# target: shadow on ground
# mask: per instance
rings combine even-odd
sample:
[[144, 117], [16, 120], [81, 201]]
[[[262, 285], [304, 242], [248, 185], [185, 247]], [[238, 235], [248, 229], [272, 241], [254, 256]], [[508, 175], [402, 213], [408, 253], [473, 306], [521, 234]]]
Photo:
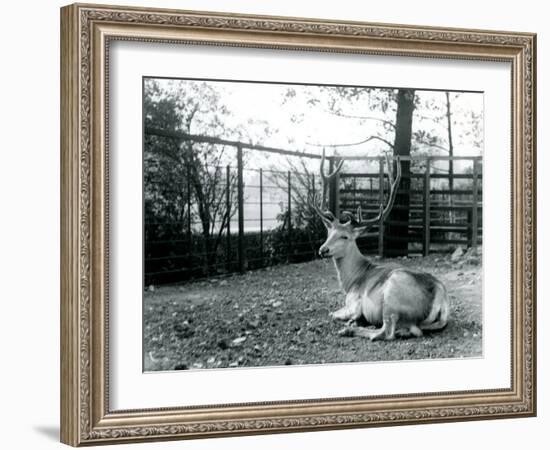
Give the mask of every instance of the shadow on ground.
[[40, 425], [36, 425], [32, 427], [36, 432], [44, 436], [50, 440], [54, 441], [59, 442], [60, 436], [60, 432], [59, 427], [55, 426]]

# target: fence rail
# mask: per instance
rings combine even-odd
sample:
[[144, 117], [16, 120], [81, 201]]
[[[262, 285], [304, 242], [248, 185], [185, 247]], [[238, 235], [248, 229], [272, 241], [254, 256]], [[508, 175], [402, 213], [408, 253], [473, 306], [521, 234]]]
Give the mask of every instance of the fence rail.
[[[278, 263], [307, 261], [315, 258], [319, 247], [326, 235], [325, 229], [306, 204], [321, 187], [315, 174], [245, 167], [244, 151], [266, 151], [292, 157], [320, 159], [317, 155], [210, 138], [148, 129], [146, 133], [165, 139], [186, 140], [234, 147], [236, 166], [202, 168], [217, 173], [214, 195], [220, 210], [227, 211], [228, 217], [222, 221], [219, 213], [205, 213], [194, 189], [193, 176], [188, 167], [179, 183], [180, 192], [163, 179], [148, 178], [145, 182], [145, 199], [144, 236], [145, 256], [144, 273], [146, 285], [177, 282], [255, 269]], [[395, 205], [395, 209], [409, 209], [408, 220], [388, 220], [372, 228], [368, 234], [357, 241], [363, 253], [384, 256], [388, 244], [395, 241], [408, 242], [408, 252], [426, 254], [445, 250], [454, 245], [476, 246], [482, 242], [482, 159], [478, 157], [413, 157], [401, 159], [415, 162], [416, 170], [402, 177], [410, 180], [410, 189], [398, 189], [411, 197], [409, 205]], [[365, 215], [378, 213], [380, 204], [388, 193], [388, 177], [385, 171], [383, 158], [350, 157], [344, 159], [369, 161], [372, 171], [344, 172], [335, 177], [328, 188], [329, 204], [337, 214], [341, 211], [353, 211], [360, 205]], [[180, 204], [180, 217], [174, 218], [160, 215], [155, 206], [171, 189]], [[468, 172], [434, 173], [434, 166], [439, 161], [472, 165]], [[390, 230], [395, 225], [406, 226], [407, 233], [393, 236]], [[335, 158], [331, 157], [328, 162], [334, 167]]]
[[[404, 221], [389, 220], [379, 225], [378, 254], [384, 256], [387, 242], [404, 241], [409, 242], [409, 251], [418, 251], [416, 244], [421, 245], [421, 253], [426, 256], [441, 244], [476, 246], [481, 243], [482, 227], [481, 220], [482, 200], [482, 173], [481, 169], [482, 159], [478, 157], [403, 157], [402, 160], [416, 161], [423, 163], [419, 172], [402, 176], [402, 178], [411, 180], [411, 189], [398, 189], [397, 193], [406, 193], [410, 198], [407, 205], [394, 205], [393, 210], [408, 210], [409, 214], [408, 220]], [[380, 204], [388, 193], [388, 176], [384, 172], [384, 158], [364, 158], [378, 163], [378, 170], [367, 173], [342, 173], [332, 182], [339, 188], [330, 190], [339, 197], [331, 202], [337, 213], [343, 211], [354, 211], [359, 205], [365, 213], [377, 214]], [[471, 164], [471, 173], [433, 173], [433, 165], [435, 161], [460, 161]], [[392, 225], [407, 226], [407, 234], [393, 235], [386, 230]], [[461, 187], [454, 188], [456, 180], [460, 180]], [[448, 186], [441, 186], [442, 182], [447, 182]]]

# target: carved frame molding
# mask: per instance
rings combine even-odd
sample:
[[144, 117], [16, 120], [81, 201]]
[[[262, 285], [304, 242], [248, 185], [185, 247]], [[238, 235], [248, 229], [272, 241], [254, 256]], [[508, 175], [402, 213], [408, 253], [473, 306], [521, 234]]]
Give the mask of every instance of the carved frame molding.
[[[62, 185], [61, 312], [62, 317], [61, 342], [61, 439], [73, 446], [134, 441], [316, 430], [337, 428], [528, 416], [536, 414], [535, 262], [536, 258], [535, 165], [535, 72], [536, 38], [534, 34], [272, 17], [75, 4], [61, 9], [61, 90], [61, 181]], [[507, 390], [415, 394], [398, 396], [261, 403], [205, 407], [113, 412], [108, 409], [108, 306], [107, 285], [108, 174], [108, 121], [107, 100], [109, 44], [113, 40], [129, 40], [250, 47], [426, 57], [508, 61], [512, 67], [512, 229], [512, 388]]]

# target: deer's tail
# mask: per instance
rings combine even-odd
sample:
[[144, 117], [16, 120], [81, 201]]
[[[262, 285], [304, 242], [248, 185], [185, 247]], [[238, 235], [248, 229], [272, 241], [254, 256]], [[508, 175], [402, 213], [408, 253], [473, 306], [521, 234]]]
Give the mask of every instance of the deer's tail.
[[437, 283], [434, 295], [434, 299], [430, 313], [424, 321], [420, 323], [419, 327], [423, 330], [438, 330], [443, 329], [447, 325], [450, 311], [449, 303], [446, 290], [443, 284]]

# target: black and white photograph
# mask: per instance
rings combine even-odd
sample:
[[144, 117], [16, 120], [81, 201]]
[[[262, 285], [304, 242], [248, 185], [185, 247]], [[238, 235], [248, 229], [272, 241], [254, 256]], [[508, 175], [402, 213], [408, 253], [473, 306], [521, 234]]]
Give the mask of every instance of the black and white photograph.
[[145, 77], [143, 81], [143, 312], [143, 367], [145, 371], [185, 370], [457, 358], [483, 357], [482, 239], [483, 231], [483, 92], [395, 87], [323, 85]]
[[2, 337], [2, 448], [12, 450], [110, 447], [145, 450], [338, 450], [342, 447], [375, 449], [470, 450], [541, 450], [550, 430], [550, 359], [548, 355], [550, 304], [550, 257], [550, 209], [544, 195], [550, 188], [545, 168], [550, 166], [550, 89], [550, 30], [545, 2], [456, 2], [391, 0], [386, 2], [265, 0], [133, 0], [80, 3], [30, 0], [3, 4], [2, 137]]

